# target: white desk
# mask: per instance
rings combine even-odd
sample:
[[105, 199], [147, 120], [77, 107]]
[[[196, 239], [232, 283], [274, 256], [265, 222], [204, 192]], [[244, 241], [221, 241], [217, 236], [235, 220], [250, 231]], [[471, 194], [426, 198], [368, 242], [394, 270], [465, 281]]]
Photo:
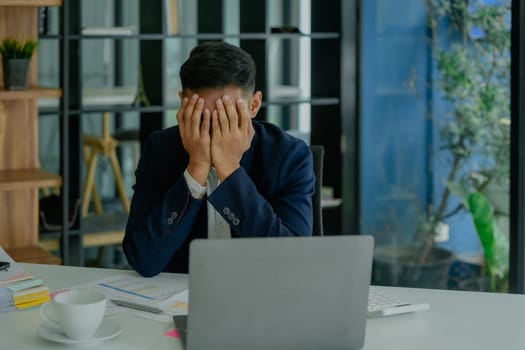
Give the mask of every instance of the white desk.
[[[525, 296], [517, 295], [445, 291], [381, 287], [374, 287], [408, 301], [430, 303], [430, 310], [411, 314], [368, 320], [365, 350], [392, 349], [425, 349], [429, 350], [438, 349], [474, 349], [478, 350], [489, 349], [525, 349]], [[100, 349], [173, 349], [181, 349], [179, 341], [163, 335], [166, 331], [174, 328], [172, 322], [157, 322], [122, 313], [111, 317], [122, 324], [123, 332], [117, 337], [93, 348]], [[37, 309], [0, 314], [0, 349], [54, 349], [67, 347], [40, 338], [37, 333], [37, 328], [42, 322]], [[44, 265], [22, 264], [25, 269], [42, 278], [52, 290], [73, 286], [117, 274], [132, 273], [120, 270], [98, 269]]]

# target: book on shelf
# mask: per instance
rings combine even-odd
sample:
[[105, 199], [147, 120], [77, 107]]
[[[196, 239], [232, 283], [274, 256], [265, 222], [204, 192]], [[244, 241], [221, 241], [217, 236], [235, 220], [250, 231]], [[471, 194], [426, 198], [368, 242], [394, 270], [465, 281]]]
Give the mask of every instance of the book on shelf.
[[108, 36], [129, 36], [134, 34], [135, 30], [135, 26], [120, 26], [118, 27], [83, 27], [81, 31], [82, 35], [103, 36], [107, 35]]
[[30, 273], [26, 271], [10, 257], [4, 249], [0, 246], [0, 261], [9, 262], [9, 267], [5, 270], [0, 270], [0, 312], [5, 312], [20, 309], [24, 309], [40, 305], [51, 300], [48, 287], [44, 284], [42, 279], [37, 278]]
[[165, 8], [165, 33], [171, 35], [178, 34], [180, 30], [180, 16], [179, 18], [180, 11], [180, 7], [179, 0], [164, 0]]
[[88, 89], [83, 90], [82, 98], [82, 102], [84, 106], [91, 106], [114, 105], [129, 105], [133, 104], [135, 97], [137, 93], [137, 88], [134, 86], [117, 86], [115, 87], [103, 87]]
[[274, 85], [269, 87], [269, 97], [272, 99], [287, 99], [300, 98], [304, 97], [303, 91], [299, 86], [287, 85]]
[[[116, 86], [114, 87], [108, 87], [86, 88], [83, 90], [82, 97], [82, 104], [84, 107], [101, 106], [127, 105], [131, 105], [134, 103], [137, 93], [137, 86]], [[60, 108], [59, 99], [38, 99], [38, 108]]]

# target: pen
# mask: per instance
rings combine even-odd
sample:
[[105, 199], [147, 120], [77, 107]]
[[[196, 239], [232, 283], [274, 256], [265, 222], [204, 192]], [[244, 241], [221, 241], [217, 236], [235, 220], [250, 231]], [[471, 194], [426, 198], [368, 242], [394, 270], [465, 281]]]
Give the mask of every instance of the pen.
[[163, 310], [152, 306], [146, 305], [141, 304], [123, 300], [110, 299], [112, 300], [110, 301], [117, 305], [126, 307], [131, 308], [142, 311], [154, 313], [158, 314], [163, 313]]

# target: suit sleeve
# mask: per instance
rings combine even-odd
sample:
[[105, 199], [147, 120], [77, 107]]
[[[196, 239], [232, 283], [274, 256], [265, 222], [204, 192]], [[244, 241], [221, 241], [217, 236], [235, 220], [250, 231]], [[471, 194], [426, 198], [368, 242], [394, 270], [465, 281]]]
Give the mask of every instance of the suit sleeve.
[[279, 188], [268, 199], [261, 195], [245, 170], [241, 167], [226, 179], [208, 198], [214, 207], [230, 225], [235, 236], [246, 237], [285, 236], [307, 236], [312, 234], [312, 224], [313, 218], [311, 197], [314, 191], [315, 179], [312, 156], [308, 147], [304, 144], [296, 144], [296, 146], [288, 152], [283, 152], [286, 156], [275, 167], [270, 175], [275, 177]]
[[166, 151], [158, 152], [152, 151], [151, 139], [145, 145], [136, 173], [136, 180], [129, 218], [127, 223], [125, 236], [123, 242], [123, 249], [130, 265], [138, 272], [146, 277], [153, 276], [164, 270], [174, 255], [184, 243], [192, 227], [201, 206], [206, 203], [204, 199], [196, 199], [192, 197], [182, 173], [171, 188], [167, 192], [163, 190], [155, 173], [154, 159], [166, 160], [162, 158]]

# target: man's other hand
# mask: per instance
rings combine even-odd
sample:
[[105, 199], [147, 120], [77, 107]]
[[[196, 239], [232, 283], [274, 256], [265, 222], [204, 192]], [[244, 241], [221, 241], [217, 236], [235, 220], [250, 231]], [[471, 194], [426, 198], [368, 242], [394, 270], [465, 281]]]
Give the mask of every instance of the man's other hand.
[[181, 102], [181, 107], [177, 113], [177, 118], [181, 137], [183, 145], [189, 156], [188, 172], [202, 186], [206, 185], [207, 178], [211, 168], [211, 151], [210, 124], [211, 114], [210, 110], [204, 107], [204, 100], [194, 93], [191, 99], [185, 96]]
[[249, 148], [254, 135], [254, 131], [250, 114], [246, 103], [242, 98], [238, 98], [234, 102], [227, 94], [216, 101], [216, 109], [212, 114], [212, 128], [211, 153], [212, 163], [216, 170], [219, 178], [221, 182], [240, 167], [240, 161], [242, 156]]

